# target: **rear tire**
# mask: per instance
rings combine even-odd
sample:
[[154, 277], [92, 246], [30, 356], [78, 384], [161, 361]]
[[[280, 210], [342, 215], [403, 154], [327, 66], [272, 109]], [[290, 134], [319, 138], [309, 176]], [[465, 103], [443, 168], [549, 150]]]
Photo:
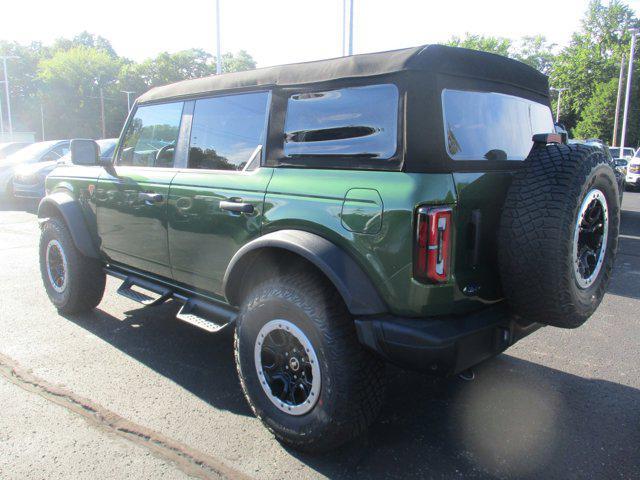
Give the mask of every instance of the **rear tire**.
[[504, 292], [514, 312], [527, 320], [565, 328], [575, 328], [583, 324], [600, 304], [611, 276], [617, 245], [620, 216], [619, 192], [615, 175], [603, 152], [597, 148], [578, 145], [552, 145], [534, 149], [514, 177], [506, 198], [501, 220], [499, 236], [499, 265]]
[[104, 294], [106, 276], [99, 261], [86, 257], [79, 252], [74, 243], [66, 224], [61, 220], [55, 217], [47, 220], [42, 226], [39, 251], [41, 277], [50, 300], [59, 312], [67, 314], [79, 313], [91, 310], [99, 304]]
[[[283, 444], [301, 451], [320, 452], [332, 449], [358, 436], [374, 421], [382, 405], [385, 391], [384, 364], [363, 348], [358, 341], [353, 321], [337, 292], [326, 280], [312, 271], [288, 274], [262, 283], [247, 295], [236, 325], [235, 342], [236, 365], [244, 393], [253, 412], [276, 437]], [[301, 372], [297, 365], [306, 365], [305, 383], [300, 373], [294, 381], [294, 372]], [[286, 391], [295, 392], [287, 399]]]

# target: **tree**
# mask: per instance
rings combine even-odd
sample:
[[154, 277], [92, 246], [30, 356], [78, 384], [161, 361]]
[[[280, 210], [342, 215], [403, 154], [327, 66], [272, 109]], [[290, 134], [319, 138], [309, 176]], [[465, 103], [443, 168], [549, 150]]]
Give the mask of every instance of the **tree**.
[[[101, 138], [100, 90], [102, 89], [105, 96], [112, 98], [117, 93], [116, 82], [122, 61], [113, 57], [103, 50], [84, 46], [77, 46], [67, 50], [59, 50], [50, 58], [40, 62], [39, 71], [45, 108], [49, 118], [56, 118], [55, 122], [49, 122], [49, 138], [61, 138], [78, 137]], [[109, 125], [108, 136], [115, 136], [120, 128]], [[118, 123], [121, 123], [122, 115], [118, 115]]]
[[463, 39], [454, 35], [445, 45], [483, 51], [505, 56], [510, 56], [510, 51], [512, 47], [512, 41], [508, 39], [500, 37], [485, 36], [466, 33]]
[[584, 108], [581, 117], [574, 130], [574, 135], [579, 138], [599, 138], [607, 141], [611, 138], [612, 134], [618, 83], [618, 78], [613, 78], [608, 82], [603, 82], [596, 85], [594, 93], [589, 99]]
[[555, 56], [553, 52], [555, 44], [549, 43], [543, 35], [525, 36], [519, 42], [517, 50], [514, 55], [515, 58], [535, 68], [546, 75], [550, 73]]
[[[611, 0], [606, 6], [599, 0], [591, 0], [579, 31], [573, 34], [570, 44], [560, 52], [551, 70], [551, 84], [556, 87], [568, 88], [562, 95], [563, 122], [571, 129], [584, 120], [581, 131], [585, 131], [588, 125], [589, 131], [601, 122], [595, 118], [582, 118], [586, 115], [592, 115], [596, 113], [592, 105], [587, 111], [587, 106], [600, 102], [606, 88], [602, 86], [618, 76], [620, 57], [624, 53], [628, 56], [628, 47], [630, 40], [629, 28], [639, 24], [631, 8], [619, 0]], [[639, 139], [636, 131], [628, 139], [635, 143]], [[613, 123], [613, 116], [611, 116], [611, 126]], [[597, 100], [591, 100], [596, 95]]]

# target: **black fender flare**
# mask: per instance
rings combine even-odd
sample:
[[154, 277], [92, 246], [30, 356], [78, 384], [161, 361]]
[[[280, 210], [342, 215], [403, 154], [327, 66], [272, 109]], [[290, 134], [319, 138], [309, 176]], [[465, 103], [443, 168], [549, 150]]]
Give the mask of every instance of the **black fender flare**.
[[66, 192], [55, 192], [45, 197], [40, 201], [38, 209], [38, 219], [44, 219], [58, 215], [64, 220], [69, 230], [75, 245], [82, 254], [87, 257], [99, 259], [100, 255], [93, 241], [79, 202]]
[[232, 258], [227, 268], [223, 281], [223, 290], [228, 301], [234, 305], [238, 304], [239, 283], [243, 278], [245, 269], [249, 267], [251, 262], [244, 261], [260, 250], [267, 249], [281, 249], [297, 254], [317, 267], [332, 283], [342, 297], [349, 311], [354, 315], [373, 315], [385, 313], [389, 310], [370, 279], [352, 257], [341, 248], [321, 236], [306, 231], [286, 229], [269, 233], [255, 239], [241, 247]]

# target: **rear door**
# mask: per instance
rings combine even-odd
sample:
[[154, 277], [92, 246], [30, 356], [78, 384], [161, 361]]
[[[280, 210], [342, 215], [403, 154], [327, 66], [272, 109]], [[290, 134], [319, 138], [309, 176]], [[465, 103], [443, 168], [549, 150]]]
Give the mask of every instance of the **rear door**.
[[173, 278], [178, 281], [222, 297], [222, 280], [229, 261], [241, 246], [260, 235], [264, 197], [273, 169], [260, 166], [266, 134], [270, 95], [268, 91], [262, 91], [198, 99], [190, 103], [192, 107], [190, 145], [186, 168], [182, 168], [172, 181], [169, 199], [169, 246]]
[[129, 123], [121, 145], [118, 149], [115, 168], [117, 177], [103, 171], [100, 176], [96, 190], [97, 222], [103, 250], [111, 261], [166, 277], [171, 277], [167, 236], [167, 204], [170, 183], [177, 171], [173, 167], [183, 107], [183, 101], [161, 104], [139, 106]]
[[472, 172], [454, 172], [453, 176], [458, 195], [455, 264], [456, 280], [462, 291], [469, 296], [477, 295], [486, 300], [495, 300], [501, 297], [497, 259], [498, 248], [497, 239], [501, 212], [513, 173], [528, 155], [533, 145], [532, 134], [553, 132], [554, 128], [551, 111], [548, 105], [511, 95], [485, 91], [466, 91], [444, 89], [442, 96], [447, 153], [454, 163], [458, 161], [475, 164]]

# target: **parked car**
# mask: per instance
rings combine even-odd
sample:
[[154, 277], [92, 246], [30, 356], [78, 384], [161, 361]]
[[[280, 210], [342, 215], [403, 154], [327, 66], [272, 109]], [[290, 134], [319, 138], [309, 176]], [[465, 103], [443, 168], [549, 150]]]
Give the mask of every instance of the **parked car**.
[[0, 196], [11, 197], [13, 194], [13, 179], [15, 168], [21, 165], [33, 164], [41, 162], [46, 162], [55, 161], [59, 159], [69, 152], [69, 140], [55, 140], [35, 143], [27, 146], [9, 156], [0, 163]]
[[138, 98], [123, 130], [112, 164], [100, 162], [95, 142], [75, 139], [71, 144], [73, 167], [51, 173], [46, 180], [48, 194], [40, 204], [40, 265], [44, 286], [52, 303], [64, 314], [91, 310], [102, 300], [106, 273], [122, 280], [118, 293], [149, 307], [173, 299], [184, 304], [176, 318], [212, 334], [235, 329], [235, 359], [242, 389], [252, 410], [281, 442], [297, 449], [314, 452], [334, 448], [364, 431], [376, 417], [385, 396], [384, 361], [433, 374], [453, 375], [499, 353], [544, 325], [575, 329], [588, 319], [601, 302], [613, 269], [620, 215], [617, 181], [610, 161], [601, 147], [564, 143], [565, 136], [554, 132], [547, 76], [522, 63], [488, 53], [442, 46], [428, 46], [213, 76], [155, 88]]
[[635, 149], [628, 147], [623, 148], [619, 147], [609, 147], [610, 154], [614, 158], [620, 158], [629, 159], [633, 157], [635, 153]]
[[[45, 196], [45, 182], [46, 176], [58, 167], [63, 167], [72, 165], [70, 152], [59, 159], [34, 163], [30, 163], [17, 166], [14, 171], [13, 186], [13, 193], [15, 197], [24, 198], [41, 198]], [[100, 149], [100, 158], [106, 161], [111, 160], [117, 142], [117, 138], [98, 140], [97, 143]]]
[[4, 159], [8, 156], [31, 144], [30, 142], [6, 142], [4, 143], [0, 143], [0, 160]]
[[629, 161], [627, 168], [626, 177], [625, 179], [627, 188], [636, 190], [640, 188], [640, 148], [633, 157]]

